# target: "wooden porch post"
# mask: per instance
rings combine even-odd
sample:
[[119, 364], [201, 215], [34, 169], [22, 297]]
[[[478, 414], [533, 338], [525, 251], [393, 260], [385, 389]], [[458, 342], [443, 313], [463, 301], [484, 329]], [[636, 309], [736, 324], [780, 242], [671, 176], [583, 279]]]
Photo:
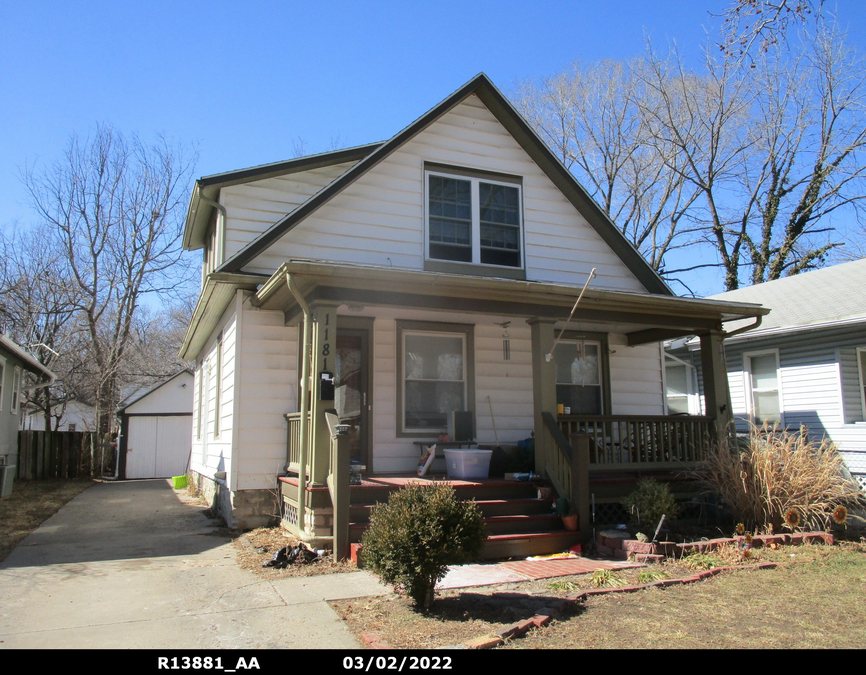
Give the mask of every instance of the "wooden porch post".
[[329, 472], [331, 435], [324, 412], [335, 409], [335, 402], [332, 395], [327, 400], [321, 398], [323, 372], [336, 373], [336, 304], [318, 304], [312, 308], [313, 325], [312, 336], [311, 397], [311, 429], [309, 446], [311, 450], [309, 460], [310, 471], [308, 477], [313, 486], [325, 486]]
[[557, 414], [556, 395], [556, 379], [555, 358], [548, 363], [545, 358], [552, 348], [554, 339], [554, 320], [535, 318], [527, 320], [531, 328], [533, 379], [534, 427], [535, 435], [535, 472], [540, 475], [544, 475], [544, 467], [551, 459], [553, 455], [552, 439], [546, 429], [541, 415], [545, 412], [550, 413], [555, 419]]
[[733, 429], [733, 417], [731, 406], [728, 379], [722, 340], [725, 333], [719, 330], [714, 330], [699, 335], [701, 346], [701, 362], [702, 366], [706, 414], [714, 418], [714, 425], [716, 440], [722, 440]]

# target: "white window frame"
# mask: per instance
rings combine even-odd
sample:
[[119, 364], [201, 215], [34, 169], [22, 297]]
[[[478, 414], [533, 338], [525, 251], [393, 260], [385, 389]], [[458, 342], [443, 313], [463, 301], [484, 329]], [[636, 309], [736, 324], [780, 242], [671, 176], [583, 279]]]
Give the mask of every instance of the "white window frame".
[[[498, 270], [525, 270], [525, 226], [523, 192], [522, 180], [518, 178], [488, 176], [482, 172], [476, 173], [471, 170], [427, 168], [424, 172], [424, 251], [425, 261], [455, 265], [461, 265]], [[450, 179], [466, 181], [470, 183], [471, 214], [471, 239], [472, 261], [459, 261], [430, 257], [430, 176], [438, 176]], [[516, 188], [518, 192], [519, 242], [519, 252], [520, 262], [517, 266], [482, 263], [481, 256], [480, 183]]]
[[19, 411], [20, 401], [21, 379], [22, 372], [20, 367], [16, 366], [13, 371], [12, 386], [12, 398], [10, 406], [10, 412], [17, 415]]
[[667, 352], [664, 352], [664, 366], [663, 370], [664, 378], [665, 402], [665, 410], [668, 415], [672, 414], [669, 409], [668, 400], [670, 397], [668, 393], [667, 370], [669, 360], [673, 366], [680, 366], [685, 367], [686, 375], [686, 393], [682, 396], [686, 397], [688, 412], [689, 415], [702, 415], [701, 409], [700, 400], [696, 384], [696, 370], [695, 366]]
[[[771, 354], [775, 356], [777, 385], [776, 392], [777, 392], [779, 407], [779, 424], [784, 425], [784, 408], [782, 390], [782, 376], [780, 364], [779, 349], [769, 349], [743, 353], [743, 368], [745, 391], [745, 398], [747, 406], [749, 418], [753, 421], [757, 420], [754, 398], [755, 391], [772, 391], [770, 390], [755, 390], [752, 386], [752, 375], [751, 360], [756, 357], [765, 356]], [[761, 420], [762, 425], [765, 421]]]
[[5, 392], [6, 361], [5, 357], [0, 356], [0, 412], [3, 408], [3, 396]]
[[865, 421], [866, 419], [866, 372], [864, 372], [863, 364], [866, 357], [866, 347], [856, 348], [856, 356], [859, 379], [859, 389], [861, 405], [861, 410]]
[[475, 375], [474, 360], [474, 326], [467, 324], [454, 324], [435, 322], [399, 321], [397, 324], [398, 350], [397, 368], [398, 404], [398, 411], [396, 423], [396, 432], [398, 437], [427, 437], [447, 430], [430, 427], [419, 428], [406, 426], [406, 370], [405, 366], [406, 354], [406, 335], [419, 335], [439, 337], [456, 337], [461, 339], [463, 354], [463, 382], [464, 410], [475, 411], [475, 385], [473, 379]]

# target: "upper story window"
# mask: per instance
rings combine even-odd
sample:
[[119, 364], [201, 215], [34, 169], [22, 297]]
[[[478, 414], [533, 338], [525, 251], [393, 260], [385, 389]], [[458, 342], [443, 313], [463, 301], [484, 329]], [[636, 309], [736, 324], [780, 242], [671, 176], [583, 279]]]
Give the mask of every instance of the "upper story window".
[[433, 169], [426, 170], [427, 205], [427, 227], [426, 260], [493, 266], [499, 268], [523, 269], [522, 187], [520, 179], [489, 174]]

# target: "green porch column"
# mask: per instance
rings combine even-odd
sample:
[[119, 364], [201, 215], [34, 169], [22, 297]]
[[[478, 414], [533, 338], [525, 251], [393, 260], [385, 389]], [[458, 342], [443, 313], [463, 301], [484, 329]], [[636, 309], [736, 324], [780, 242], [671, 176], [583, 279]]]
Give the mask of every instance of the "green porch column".
[[554, 340], [554, 320], [535, 318], [527, 320], [531, 328], [533, 379], [534, 427], [535, 435], [535, 472], [544, 476], [544, 466], [553, 456], [553, 441], [543, 422], [542, 413], [547, 412], [556, 417], [557, 413], [556, 396], [556, 379], [555, 358], [549, 362], [544, 358], [551, 350]]
[[311, 307], [313, 323], [312, 335], [311, 398], [311, 411], [312, 415], [309, 464], [311, 468], [308, 478], [314, 486], [325, 486], [327, 481], [330, 459], [330, 443], [331, 435], [324, 412], [335, 409], [335, 402], [333, 397], [321, 400], [321, 373], [325, 372], [336, 373], [336, 332], [337, 304], [316, 304]]
[[701, 347], [701, 355], [706, 413], [715, 418], [715, 431], [716, 439], [723, 439], [733, 428], [733, 420], [723, 342], [724, 333], [719, 330], [713, 330], [699, 335]]

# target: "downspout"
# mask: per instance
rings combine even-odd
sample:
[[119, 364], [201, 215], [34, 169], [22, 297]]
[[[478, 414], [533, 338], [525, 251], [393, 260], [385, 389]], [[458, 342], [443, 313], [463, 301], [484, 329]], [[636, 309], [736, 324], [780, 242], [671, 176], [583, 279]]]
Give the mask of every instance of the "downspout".
[[286, 281], [288, 290], [294, 297], [304, 314], [303, 325], [302, 360], [301, 385], [299, 408], [300, 416], [300, 442], [298, 484], [298, 526], [301, 534], [305, 530], [305, 498], [307, 451], [309, 432], [309, 372], [312, 317], [311, 310], [300, 291], [293, 287], [290, 273], [286, 271]]
[[758, 316], [753, 324], [748, 325], [735, 330], [729, 333], [724, 334], [722, 340], [727, 339], [734, 336], [759, 327], [762, 323], [762, 316]]

